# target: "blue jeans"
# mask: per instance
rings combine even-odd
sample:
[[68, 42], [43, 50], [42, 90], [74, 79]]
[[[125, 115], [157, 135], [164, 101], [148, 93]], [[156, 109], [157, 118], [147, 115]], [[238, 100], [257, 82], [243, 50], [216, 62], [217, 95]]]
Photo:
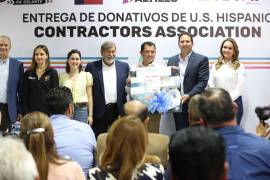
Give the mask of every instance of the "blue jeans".
[[74, 112], [73, 119], [81, 122], [88, 123], [87, 121], [88, 115], [88, 111], [87, 106], [82, 107], [74, 106]]

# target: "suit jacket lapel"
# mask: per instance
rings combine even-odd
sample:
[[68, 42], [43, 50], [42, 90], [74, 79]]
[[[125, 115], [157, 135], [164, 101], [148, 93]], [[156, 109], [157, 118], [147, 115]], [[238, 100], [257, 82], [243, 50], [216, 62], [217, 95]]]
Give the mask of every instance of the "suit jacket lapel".
[[116, 75], [117, 90], [118, 93], [120, 91], [119, 88], [120, 87], [118, 79], [120, 77], [121, 73], [121, 68], [118, 62], [116, 61], [115, 61]]
[[100, 83], [99, 81], [100, 84], [102, 93], [105, 98], [104, 90], [104, 86], [103, 75], [102, 65], [102, 61], [101, 59], [97, 65], [98, 67], [97, 72], [98, 70], [97, 74], [98, 72], [98, 76]]
[[10, 57], [9, 59], [9, 70], [8, 81], [8, 85], [7, 89], [8, 87], [8, 92], [9, 92], [12, 85], [12, 79], [14, 79], [13, 76], [17, 73], [13, 73], [14, 71], [13, 70], [15, 67], [15, 61], [13, 61]]
[[179, 56], [179, 54], [174, 60], [174, 66], [178, 67], [179, 65], [179, 60], [180, 62]]
[[187, 75], [188, 72], [193, 63], [193, 52], [192, 52], [188, 61], [188, 63], [185, 71], [184, 80], [186, 79]]

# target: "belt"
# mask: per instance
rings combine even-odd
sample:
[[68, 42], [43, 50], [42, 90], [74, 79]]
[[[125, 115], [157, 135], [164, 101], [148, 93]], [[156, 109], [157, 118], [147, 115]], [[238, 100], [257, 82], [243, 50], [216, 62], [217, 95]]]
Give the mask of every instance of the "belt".
[[74, 103], [74, 106], [77, 107], [81, 108], [87, 106], [87, 103], [85, 102], [81, 103]]
[[114, 108], [112, 107], [117, 107], [117, 103], [109, 103], [104, 106], [108, 109]]

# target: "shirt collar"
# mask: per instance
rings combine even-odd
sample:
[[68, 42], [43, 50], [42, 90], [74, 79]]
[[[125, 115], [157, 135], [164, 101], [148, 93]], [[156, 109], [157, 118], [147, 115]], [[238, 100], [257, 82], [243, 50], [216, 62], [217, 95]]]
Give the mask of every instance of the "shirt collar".
[[9, 58], [5, 59], [0, 59], [0, 64], [6, 64], [4, 65], [9, 64]]
[[181, 56], [181, 52], [179, 55], [179, 61], [182, 61], [183, 63], [183, 60], [188, 61], [193, 51], [192, 51], [184, 58], [186, 59], [182, 59]]
[[[50, 66], [47, 66], [46, 69], [45, 69], [43, 74], [45, 74], [53, 70]], [[36, 69], [30, 69], [30, 73], [33, 75], [34, 74], [36, 74]]]
[[103, 69], [111, 69], [115, 67], [115, 63], [116, 63], [114, 59], [114, 63], [110, 66], [106, 65], [103, 60], [102, 58], [101, 62], [102, 60], [102, 65]]
[[51, 115], [50, 118], [52, 121], [59, 118], [64, 119], [71, 119], [67, 116], [62, 114], [54, 114], [56, 115]]
[[228, 134], [233, 133], [237, 131], [243, 131], [243, 129], [238, 125], [236, 126], [226, 126], [219, 128], [213, 128], [222, 134]]
[[143, 59], [140, 59], [138, 63], [138, 67], [154, 67], [155, 65], [155, 60], [151, 61], [153, 62], [151, 63], [146, 66], [143, 64]]

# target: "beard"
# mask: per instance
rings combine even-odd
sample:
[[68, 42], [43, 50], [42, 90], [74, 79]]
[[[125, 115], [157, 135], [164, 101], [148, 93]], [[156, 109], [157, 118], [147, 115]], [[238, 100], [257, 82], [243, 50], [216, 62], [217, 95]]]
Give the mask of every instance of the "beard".
[[103, 57], [103, 62], [104, 60], [105, 64], [109, 64], [110, 65], [114, 63], [115, 59], [115, 57], [105, 57], [104, 59]]

